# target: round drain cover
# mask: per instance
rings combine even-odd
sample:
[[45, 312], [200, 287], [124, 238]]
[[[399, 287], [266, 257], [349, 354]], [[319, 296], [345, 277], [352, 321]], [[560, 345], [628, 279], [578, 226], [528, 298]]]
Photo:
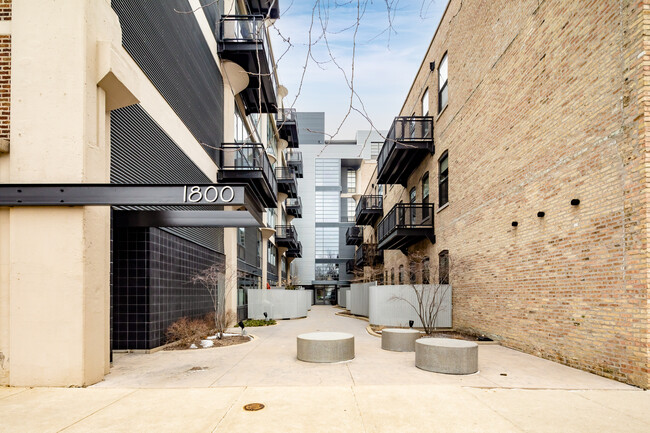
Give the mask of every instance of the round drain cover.
[[242, 408], [247, 411], [258, 411], [264, 408], [265, 406], [264, 404], [258, 403], [249, 403], [251, 404], [247, 404]]

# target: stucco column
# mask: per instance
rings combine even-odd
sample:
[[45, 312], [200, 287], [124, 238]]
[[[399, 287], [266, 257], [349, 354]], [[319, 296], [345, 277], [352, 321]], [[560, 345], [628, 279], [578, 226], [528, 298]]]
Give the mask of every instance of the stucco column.
[[238, 229], [229, 227], [224, 229], [224, 253], [226, 257], [225, 260], [225, 276], [226, 310], [234, 312], [236, 315], [237, 309], [237, 291], [238, 287], [237, 280], [237, 241]]
[[275, 230], [271, 228], [264, 227], [260, 228], [262, 238], [262, 261], [261, 265], [262, 277], [262, 290], [267, 288], [268, 279], [267, 275], [268, 269], [268, 244], [270, 237], [275, 234]]
[[[56, 386], [87, 385], [100, 381], [108, 370], [109, 349], [110, 207], [26, 207], [11, 209], [3, 214], [0, 224], [3, 241], [0, 261], [9, 260], [9, 307], [0, 314], [9, 317], [10, 384], [16, 386]], [[58, 183], [109, 182], [110, 166], [109, 117], [106, 104], [106, 91], [98, 86], [100, 75], [98, 48], [100, 42], [107, 42], [121, 48], [121, 33], [117, 18], [107, 2], [61, 2], [46, 0], [37, 2], [14, 2], [12, 14], [12, 85], [9, 181], [13, 183]]]

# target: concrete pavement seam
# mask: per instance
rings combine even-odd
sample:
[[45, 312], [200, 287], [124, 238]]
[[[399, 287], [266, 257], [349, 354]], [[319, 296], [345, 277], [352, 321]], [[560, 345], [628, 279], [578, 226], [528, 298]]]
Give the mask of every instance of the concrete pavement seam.
[[357, 410], [359, 417], [360, 417], [364, 433], [368, 433], [368, 429], [366, 428], [365, 421], [358, 402], [355, 390], [355, 386], [354, 385], [350, 387], [355, 402], [355, 406]]
[[520, 426], [510, 419], [503, 414], [498, 411], [487, 403], [480, 399], [475, 395], [471, 392], [467, 392], [470, 396], [476, 400], [480, 404], [481, 404], [494, 413], [498, 416], [502, 418], [512, 425], [516, 430], [522, 432], [526, 432], [526, 429], [524, 427]]
[[223, 421], [230, 412], [231, 412], [237, 401], [239, 401], [242, 396], [246, 390], [247, 390], [248, 386], [244, 386], [239, 395], [234, 398], [230, 406], [224, 413], [215, 426], [211, 431], [211, 433], [215, 433]]
[[[613, 411], [629, 417], [644, 423], [648, 423], [648, 419], [637, 418], [635, 415], [632, 415], [628, 413], [623, 412], [615, 408], [605, 405], [598, 401], [592, 399], [587, 396], [582, 392], [578, 392], [577, 394], [581, 397], [589, 401], [590, 402], [602, 407]], [[613, 391], [617, 391], [621, 392], [618, 390], [611, 390]], [[643, 395], [642, 391], [640, 395]], [[627, 391], [622, 391], [625, 392]]]
[[111, 406], [125, 398], [139, 391], [140, 390], [136, 389], [131, 392], [124, 395], [113, 401], [105, 406], [102, 407], [79, 419], [65, 427], [59, 430], [58, 431], [58, 432], [62, 432], [77, 424], [82, 421], [107, 408]]
[[9, 394], [3, 397], [0, 397], [0, 400], [6, 399], [7, 398], [18, 395], [23, 393], [29, 389], [32, 389], [30, 388], [25, 388], [15, 393]]

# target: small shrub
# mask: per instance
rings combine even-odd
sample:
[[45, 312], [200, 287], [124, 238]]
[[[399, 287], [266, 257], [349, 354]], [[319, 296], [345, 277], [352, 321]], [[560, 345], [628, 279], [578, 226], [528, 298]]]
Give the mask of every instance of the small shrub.
[[268, 321], [264, 320], [249, 319], [244, 321], [244, 326], [247, 327], [255, 327], [264, 326], [275, 325], [276, 321], [273, 319], [269, 319]]
[[168, 327], [166, 331], [166, 338], [168, 343], [180, 341], [184, 344], [190, 344], [199, 340], [210, 333], [212, 327], [209, 324], [204, 318], [192, 319], [186, 317], [182, 317]]

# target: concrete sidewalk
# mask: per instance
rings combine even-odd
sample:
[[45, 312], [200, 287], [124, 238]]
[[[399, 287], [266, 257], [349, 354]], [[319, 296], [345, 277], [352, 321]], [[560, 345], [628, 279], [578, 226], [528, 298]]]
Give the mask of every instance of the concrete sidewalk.
[[[414, 355], [381, 351], [379, 339], [366, 333], [364, 321], [337, 316], [333, 307], [313, 307], [308, 319], [279, 322], [277, 326], [254, 329], [257, 339], [244, 345], [193, 351], [161, 352], [149, 355], [125, 354], [116, 358], [113, 369], [104, 382], [85, 389], [42, 388], [34, 389], [0, 388], [0, 432], [98, 431], [117, 432], [235, 432], [510, 432], [650, 432], [650, 393], [577, 370], [498, 346], [480, 346], [478, 374], [467, 376], [449, 376], [421, 371], [414, 367]], [[356, 359], [346, 363], [325, 365], [304, 363], [296, 360], [295, 335], [318, 330], [353, 332], [356, 342]], [[267, 406], [259, 412], [245, 412], [243, 406], [254, 401]], [[204, 371], [190, 371], [193, 367], [205, 367]]]

